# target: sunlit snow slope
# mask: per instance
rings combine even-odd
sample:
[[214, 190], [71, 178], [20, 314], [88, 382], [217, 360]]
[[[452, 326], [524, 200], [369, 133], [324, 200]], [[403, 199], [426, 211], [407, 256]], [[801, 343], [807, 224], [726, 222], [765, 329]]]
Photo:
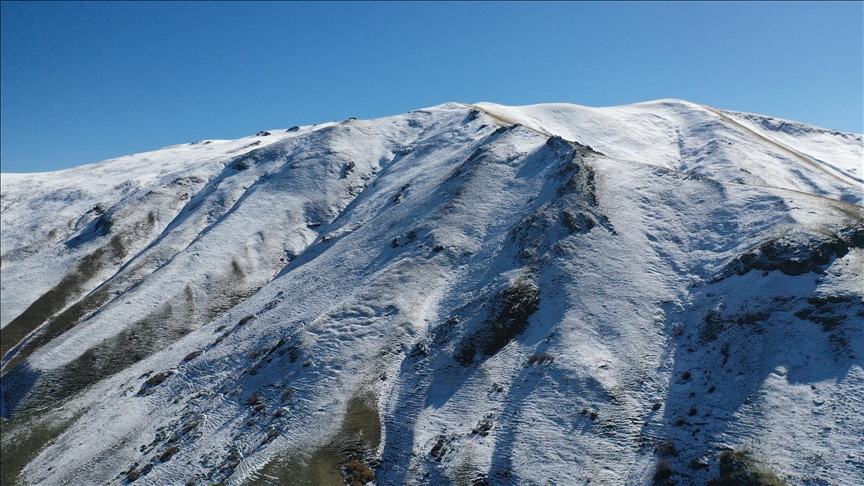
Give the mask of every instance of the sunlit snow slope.
[[558, 104], [515, 107], [451, 103], [388, 118], [269, 130], [237, 141], [200, 141], [53, 173], [2, 175], [2, 484], [292, 484], [303, 485], [374, 484], [721, 484], [735, 475], [764, 484], [864, 484], [864, 161], [862, 136], [673, 100], [606, 108]]

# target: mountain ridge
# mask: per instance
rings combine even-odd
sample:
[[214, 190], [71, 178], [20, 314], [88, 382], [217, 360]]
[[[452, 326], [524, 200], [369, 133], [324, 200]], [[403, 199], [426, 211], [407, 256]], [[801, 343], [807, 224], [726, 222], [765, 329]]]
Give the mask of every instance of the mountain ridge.
[[[352, 456], [375, 471], [377, 484], [532, 483], [546, 479], [572, 484], [647, 484], [668, 460], [674, 482], [699, 484], [717, 476], [723, 449], [746, 450], [791, 484], [861, 480], [864, 457], [845, 455], [864, 426], [853, 410], [861, 404], [862, 276], [861, 136], [820, 130], [763, 117], [752, 128], [776, 127], [778, 142], [742, 125], [754, 116], [665, 100], [598, 110], [570, 105], [503, 106], [447, 104], [394, 117], [267, 131], [236, 141], [187, 144], [65, 171], [60, 181], [48, 174], [3, 178], [3, 416], [36, 415], [29, 428], [64, 422], [63, 432], [24, 460], [21, 483], [89, 482], [159, 484], [179, 482], [267, 483], [272, 476], [309, 483], [335, 477]], [[800, 444], [789, 439], [790, 419], [774, 412], [777, 400], [804, 419]], [[4, 424], [4, 451], [28, 437], [26, 429]], [[89, 438], [96, 429], [106, 433], [99, 445]], [[361, 438], [376, 429], [379, 442]], [[814, 397], [792, 406], [790, 397]]]

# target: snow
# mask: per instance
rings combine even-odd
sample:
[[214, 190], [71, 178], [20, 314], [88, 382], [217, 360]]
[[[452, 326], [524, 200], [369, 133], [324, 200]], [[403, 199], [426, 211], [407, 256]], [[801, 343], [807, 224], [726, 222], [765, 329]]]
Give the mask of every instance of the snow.
[[[228, 141], [182, 145], [53, 173], [2, 176], [3, 332], [89, 255], [119, 238], [124, 247], [79, 284], [55, 315], [84, 299], [95, 304], [70, 327], [48, 340], [39, 329], [3, 358], [3, 415], [46, 406], [49, 418], [75, 409], [84, 414], [30, 460], [22, 473], [25, 483], [123, 483], [127, 471], [153, 464], [134, 484], [174, 484], [195, 477], [199, 482], [260, 483], [267, 465], [296, 455], [304, 459], [339, 436], [352, 397], [370, 397], [381, 421], [381, 444], [360, 459], [377, 462], [377, 484], [450, 484], [485, 479], [494, 484], [649, 484], [659, 458], [654, 446], [671, 441], [679, 453], [670, 457], [678, 484], [702, 484], [717, 476], [720, 451], [745, 449], [788, 484], [864, 483], [864, 458], [860, 454], [864, 376], [864, 252], [854, 233], [862, 234], [862, 137], [674, 99], [609, 108], [557, 104], [516, 107], [451, 103], [379, 120], [350, 120]], [[538, 288], [539, 306], [523, 331], [486, 356], [483, 345], [512, 288]], [[825, 262], [794, 276], [769, 267], [737, 271], [742, 256], [759, 250], [769, 266], [785, 241], [797, 242], [791, 258], [806, 263], [822, 239], [835, 237]], [[167, 463], [158, 460], [173, 433], [179, 452]], [[173, 370], [160, 385], [143, 386], [149, 376]], [[254, 413], [245, 401], [254, 392], [266, 409]], [[468, 364], [457, 359], [472, 345], [480, 346]], [[101, 214], [110, 214], [110, 229], [95, 231]], [[555, 361], [529, 365], [529, 357], [545, 353]], [[690, 469], [691, 460], [705, 460], [708, 469]], [[471, 433], [486, 422], [486, 434]], [[845, 240], [846, 252], [831, 250]]]
[[843, 200], [860, 205], [864, 199], [862, 171], [862, 136], [817, 128], [773, 118], [721, 110], [678, 100], [660, 100], [652, 102], [609, 108], [592, 108], [562, 104], [507, 107], [490, 103], [478, 103], [478, 107], [501, 119], [531, 127], [543, 132], [586, 144], [611, 157], [658, 165], [666, 168], [709, 177], [719, 181], [787, 188]]

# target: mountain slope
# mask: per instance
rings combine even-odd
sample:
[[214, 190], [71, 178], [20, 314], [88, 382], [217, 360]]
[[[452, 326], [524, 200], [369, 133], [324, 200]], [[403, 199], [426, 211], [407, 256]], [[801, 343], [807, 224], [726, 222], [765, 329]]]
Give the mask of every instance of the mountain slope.
[[350, 467], [358, 478], [373, 468], [377, 484], [650, 484], [662, 460], [669, 461], [675, 484], [702, 484], [728, 470], [733, 459], [777, 476], [790, 484], [864, 483], [864, 458], [861, 454], [864, 332], [864, 223], [861, 136], [671, 100], [600, 109], [566, 105], [519, 106], [447, 104], [394, 117], [264, 132], [238, 141], [204, 141], [55, 173], [2, 176], [2, 382], [4, 482], [180, 484], [335, 484]]

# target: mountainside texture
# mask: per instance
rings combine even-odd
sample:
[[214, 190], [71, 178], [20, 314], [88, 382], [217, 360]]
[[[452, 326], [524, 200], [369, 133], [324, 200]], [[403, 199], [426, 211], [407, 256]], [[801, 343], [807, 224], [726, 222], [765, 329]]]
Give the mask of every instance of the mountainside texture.
[[862, 136], [673, 100], [606, 108], [556, 104], [515, 107], [450, 103], [393, 117], [270, 130], [235, 141], [201, 141], [57, 172], [2, 175], [2, 331], [2, 470], [0, 482], [6, 484], [295, 485], [649, 485], [843, 485], [864, 484], [864, 143]]

